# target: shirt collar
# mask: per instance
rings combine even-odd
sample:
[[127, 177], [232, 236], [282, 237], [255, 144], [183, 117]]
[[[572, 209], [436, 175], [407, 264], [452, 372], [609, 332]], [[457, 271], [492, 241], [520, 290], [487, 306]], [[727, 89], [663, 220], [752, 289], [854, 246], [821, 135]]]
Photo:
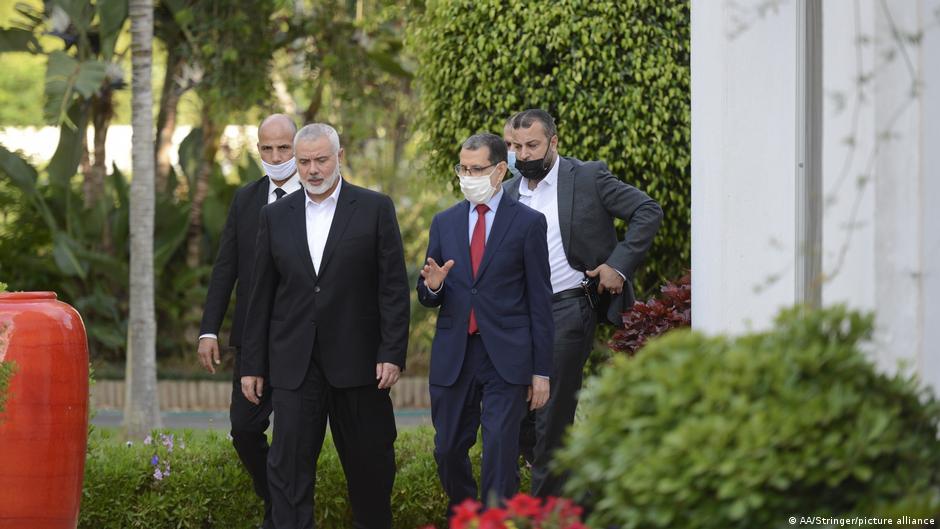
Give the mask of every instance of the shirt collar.
[[[297, 172], [296, 172], [288, 178], [280, 187], [282, 189], [288, 194], [294, 191], [300, 187], [299, 176]], [[268, 195], [270, 196], [278, 187], [269, 176], [269, 182]]]
[[[559, 171], [560, 159], [560, 155], [556, 155], [555, 160], [552, 167], [544, 178], [540, 181], [536, 187], [537, 190], [541, 185], [556, 186]], [[520, 181], [519, 191], [520, 195], [527, 196], [533, 195], [534, 191], [529, 189], [529, 180], [523, 176]]]
[[305, 207], [306, 207], [312, 204], [315, 206], [322, 206], [327, 204], [332, 201], [334, 203], [338, 202], [338, 197], [340, 193], [340, 190], [343, 184], [343, 178], [340, 176], [338, 179], [337, 185], [333, 192], [325, 199], [319, 203], [316, 202], [311, 199], [309, 193], [304, 192], [305, 200]]

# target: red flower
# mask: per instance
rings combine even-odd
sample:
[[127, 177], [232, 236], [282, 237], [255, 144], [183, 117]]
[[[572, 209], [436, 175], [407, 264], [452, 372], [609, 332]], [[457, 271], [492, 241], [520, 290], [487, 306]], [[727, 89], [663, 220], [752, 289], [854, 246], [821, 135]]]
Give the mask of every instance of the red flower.
[[449, 529], [467, 529], [469, 522], [477, 520], [477, 514], [481, 507], [480, 503], [472, 499], [468, 498], [458, 505], [453, 507], [453, 515], [450, 520]]
[[479, 529], [506, 529], [504, 522], [507, 514], [505, 510], [496, 508], [491, 508], [483, 513], [479, 520]]
[[506, 502], [507, 511], [510, 517], [533, 518], [537, 517], [541, 511], [541, 499], [532, 497], [521, 493], [515, 496]]

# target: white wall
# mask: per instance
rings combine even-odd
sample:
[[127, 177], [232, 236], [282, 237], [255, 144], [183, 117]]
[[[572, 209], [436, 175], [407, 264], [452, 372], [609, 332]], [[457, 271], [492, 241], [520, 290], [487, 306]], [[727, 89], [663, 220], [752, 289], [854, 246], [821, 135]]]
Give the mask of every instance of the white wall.
[[[823, 4], [823, 165], [825, 198], [823, 242], [823, 304], [845, 303], [854, 308], [877, 311], [876, 361], [883, 369], [894, 370], [902, 361], [940, 389], [940, 89], [940, 0], [878, 1], [826, 0]], [[794, 180], [796, 2], [779, 1], [774, 9], [760, 11], [761, 2], [715, 2], [692, 0], [692, 211], [693, 325], [710, 332], [739, 331], [749, 322], [763, 328], [778, 308], [794, 302], [795, 189]], [[757, 294], [752, 287], [777, 270], [783, 272], [779, 282]], [[895, 38], [896, 30], [904, 34], [924, 33], [920, 44]]]
[[711, 331], [741, 331], [751, 324], [758, 327], [767, 325], [779, 306], [791, 300], [794, 288], [793, 243], [794, 221], [795, 78], [793, 38], [794, 10], [786, 8], [745, 22], [748, 27], [742, 30], [736, 21], [737, 11], [727, 2], [692, 0], [692, 257], [694, 299], [693, 317], [696, 327]]

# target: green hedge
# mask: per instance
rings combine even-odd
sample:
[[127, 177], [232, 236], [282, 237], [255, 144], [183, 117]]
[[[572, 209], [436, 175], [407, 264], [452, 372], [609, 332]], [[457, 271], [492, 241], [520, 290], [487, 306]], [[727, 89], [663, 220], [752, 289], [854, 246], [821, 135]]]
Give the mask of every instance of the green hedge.
[[582, 400], [585, 420], [576, 425], [561, 461], [573, 472], [569, 485], [577, 493], [589, 492], [598, 500], [589, 523], [595, 527], [721, 529], [733, 528], [786, 527], [788, 516], [935, 516], [940, 510], [940, 403], [915, 379], [878, 372], [864, 354], [872, 329], [872, 319], [839, 307], [801, 315], [796, 309], [782, 313], [773, 330], [732, 339], [678, 331], [651, 342], [633, 359], [621, 356], [600, 377], [590, 380]]
[[[243, 469], [226, 434], [215, 432], [174, 432], [172, 453], [162, 444], [159, 433], [149, 446], [138, 440], [129, 445], [117, 439], [113, 433], [94, 428], [91, 435], [86, 467], [79, 529], [160, 529], [253, 528], [258, 526], [263, 508], [261, 501], [254, 495], [249, 477]], [[447, 527], [443, 515], [448, 501], [438, 481], [433, 454], [433, 431], [429, 426], [400, 431], [396, 446], [397, 472], [392, 499], [394, 527], [412, 529], [430, 524]], [[328, 435], [319, 460], [316, 490], [316, 524], [320, 529], [346, 529], [351, 526], [351, 513], [348, 506], [345, 479], [335, 449]], [[170, 474], [157, 481], [151, 459], [158, 455], [161, 473], [169, 466]], [[478, 442], [470, 454], [478, 472], [480, 451]]]
[[642, 292], [651, 293], [669, 278], [678, 277], [690, 264], [690, 13], [688, 0], [559, 0], [552, 2], [528, 2], [524, 0], [427, 0], [425, 11], [409, 24], [408, 43], [418, 59], [417, 77], [423, 109], [419, 125], [428, 157], [429, 173], [441, 181], [454, 181], [452, 167], [459, 150], [459, 143], [474, 132], [486, 130], [501, 135], [505, 120], [516, 111], [539, 106], [553, 113], [559, 128], [559, 152], [582, 159], [606, 161], [615, 175], [647, 192], [661, 203], [666, 216], [647, 263], [636, 276]]

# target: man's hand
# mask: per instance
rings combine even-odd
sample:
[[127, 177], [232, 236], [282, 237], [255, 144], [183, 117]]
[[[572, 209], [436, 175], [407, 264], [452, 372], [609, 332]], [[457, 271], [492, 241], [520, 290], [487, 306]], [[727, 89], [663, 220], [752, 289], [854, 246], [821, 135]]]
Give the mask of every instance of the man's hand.
[[615, 295], [619, 295], [623, 290], [624, 278], [613, 268], [606, 264], [600, 264], [597, 268], [584, 272], [590, 277], [599, 277], [598, 288], [598, 294], [608, 291]]
[[376, 378], [378, 381], [378, 389], [385, 389], [390, 388], [400, 379], [400, 367], [391, 363], [376, 363]]
[[532, 384], [528, 389], [527, 402], [530, 402], [530, 410], [535, 410], [544, 406], [547, 402], [549, 398], [550, 388], [550, 384], [549, 379], [542, 377], [533, 375], [532, 380]]
[[433, 291], [438, 290], [451, 269], [455, 264], [453, 260], [448, 260], [443, 266], [439, 266], [433, 258], [428, 257], [426, 264], [420, 272], [421, 276], [425, 281], [426, 286]]
[[210, 337], [199, 338], [197, 353], [201, 364], [210, 373], [215, 374], [215, 368], [212, 363], [216, 365], [220, 364], [220, 353], [217, 339]]
[[243, 376], [241, 379], [241, 386], [243, 394], [246, 398], [248, 400], [256, 405], [260, 403], [260, 400], [263, 394], [264, 382], [264, 377], [248, 376]]

